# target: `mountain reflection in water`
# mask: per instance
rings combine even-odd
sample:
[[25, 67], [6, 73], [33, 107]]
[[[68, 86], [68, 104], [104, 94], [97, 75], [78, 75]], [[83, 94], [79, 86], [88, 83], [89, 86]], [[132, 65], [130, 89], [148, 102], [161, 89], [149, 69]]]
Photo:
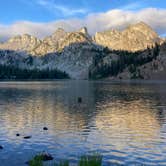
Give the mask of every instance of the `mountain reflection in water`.
[[[5, 150], [0, 153], [0, 161], [2, 161], [4, 166], [9, 166], [8, 159], [11, 158], [11, 162], [15, 165], [22, 165], [34, 154], [46, 150], [53, 154], [56, 159], [66, 158], [75, 163], [78, 157], [82, 154], [93, 151], [99, 151], [104, 157], [104, 165], [108, 165], [112, 162], [127, 165], [134, 163], [141, 164], [154, 164], [165, 165], [166, 163], [166, 94], [165, 83], [115, 83], [88, 81], [56, 81], [54, 82], [4, 82], [0, 83], [0, 136], [0, 145], [5, 145]], [[21, 139], [23, 137], [16, 138], [15, 134], [20, 132], [21, 136], [28, 135], [32, 135], [32, 139], [28, 140]], [[77, 102], [78, 97], [82, 97], [83, 101], [81, 104]], [[45, 125], [50, 129], [46, 132], [42, 131]]]

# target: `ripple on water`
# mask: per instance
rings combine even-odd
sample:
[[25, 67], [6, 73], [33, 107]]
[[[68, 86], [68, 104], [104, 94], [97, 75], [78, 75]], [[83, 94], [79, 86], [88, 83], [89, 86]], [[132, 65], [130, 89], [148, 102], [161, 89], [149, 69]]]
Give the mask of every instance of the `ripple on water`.
[[[4, 148], [0, 153], [0, 160], [3, 166], [11, 166], [8, 161], [9, 157], [13, 166], [21, 166], [35, 154], [44, 150], [48, 151], [53, 155], [55, 159], [59, 160], [63, 158], [70, 159], [72, 163], [76, 163], [80, 155], [96, 151], [103, 155], [103, 162], [106, 166], [112, 163], [122, 165], [166, 165], [166, 91], [164, 89], [166, 84], [162, 83], [148, 84], [141, 83], [129, 84], [125, 83], [117, 84], [100, 82], [76, 81], [57, 81], [53, 82], [22, 82], [0, 83], [0, 143]], [[83, 104], [78, 104], [77, 99], [81, 96], [83, 100]], [[27, 135], [32, 135], [32, 139], [26, 140], [22, 138]], [[43, 131], [44, 126], [48, 127], [49, 131]], [[16, 137], [16, 133], [20, 133], [21, 137]]]

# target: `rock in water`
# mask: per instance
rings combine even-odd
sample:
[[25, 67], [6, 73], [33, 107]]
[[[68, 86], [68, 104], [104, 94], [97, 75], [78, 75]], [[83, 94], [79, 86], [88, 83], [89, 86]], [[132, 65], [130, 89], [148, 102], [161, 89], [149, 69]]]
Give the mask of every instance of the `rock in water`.
[[82, 103], [82, 98], [80, 96], [78, 99], [78, 103]]
[[43, 159], [43, 161], [47, 161], [55, 159], [50, 155], [52, 154], [46, 153], [42, 153], [41, 155]]
[[48, 130], [48, 128], [47, 127], [43, 127], [43, 130]]
[[0, 144], [0, 149], [4, 149], [3, 148]]
[[33, 136], [25, 136], [24, 139], [29, 139]]

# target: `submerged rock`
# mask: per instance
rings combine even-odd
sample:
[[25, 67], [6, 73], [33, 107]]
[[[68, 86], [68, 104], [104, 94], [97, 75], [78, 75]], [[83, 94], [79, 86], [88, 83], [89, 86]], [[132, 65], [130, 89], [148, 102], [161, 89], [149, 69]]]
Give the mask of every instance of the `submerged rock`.
[[82, 98], [80, 96], [78, 99], [78, 103], [82, 103]]
[[3, 148], [0, 144], [0, 149], [4, 149]]
[[43, 127], [43, 130], [48, 130], [48, 128], [47, 127]]
[[44, 152], [43, 153], [39, 155], [42, 157], [43, 161], [47, 161], [52, 160], [54, 159], [51, 154]]
[[25, 136], [24, 139], [29, 139], [33, 136]]

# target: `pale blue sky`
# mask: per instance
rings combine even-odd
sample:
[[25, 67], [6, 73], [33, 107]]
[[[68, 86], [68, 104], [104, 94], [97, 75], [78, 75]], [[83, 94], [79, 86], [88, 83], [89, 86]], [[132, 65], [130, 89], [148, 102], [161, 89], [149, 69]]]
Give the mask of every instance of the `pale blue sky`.
[[1, 0], [0, 5], [0, 41], [3, 41], [18, 34], [22, 34], [26, 33], [42, 38], [54, 32], [59, 27], [63, 28], [67, 31], [73, 31], [77, 30], [83, 26], [86, 26], [92, 36], [96, 32], [114, 28], [117, 29], [122, 29], [126, 27], [130, 24], [133, 24], [138, 22], [143, 21], [152, 27], [159, 35], [164, 36], [166, 35], [166, 0]]
[[76, 18], [82, 18], [91, 13], [94, 13], [105, 12], [112, 9], [116, 9], [131, 10], [133, 11], [151, 7], [156, 8], [161, 8], [165, 9], [166, 7], [166, 1], [164, 0], [2, 0], [0, 3], [0, 23], [7, 24], [22, 20], [26, 20], [36, 22], [43, 22], [54, 21], [60, 19], [66, 19], [75, 17]]

